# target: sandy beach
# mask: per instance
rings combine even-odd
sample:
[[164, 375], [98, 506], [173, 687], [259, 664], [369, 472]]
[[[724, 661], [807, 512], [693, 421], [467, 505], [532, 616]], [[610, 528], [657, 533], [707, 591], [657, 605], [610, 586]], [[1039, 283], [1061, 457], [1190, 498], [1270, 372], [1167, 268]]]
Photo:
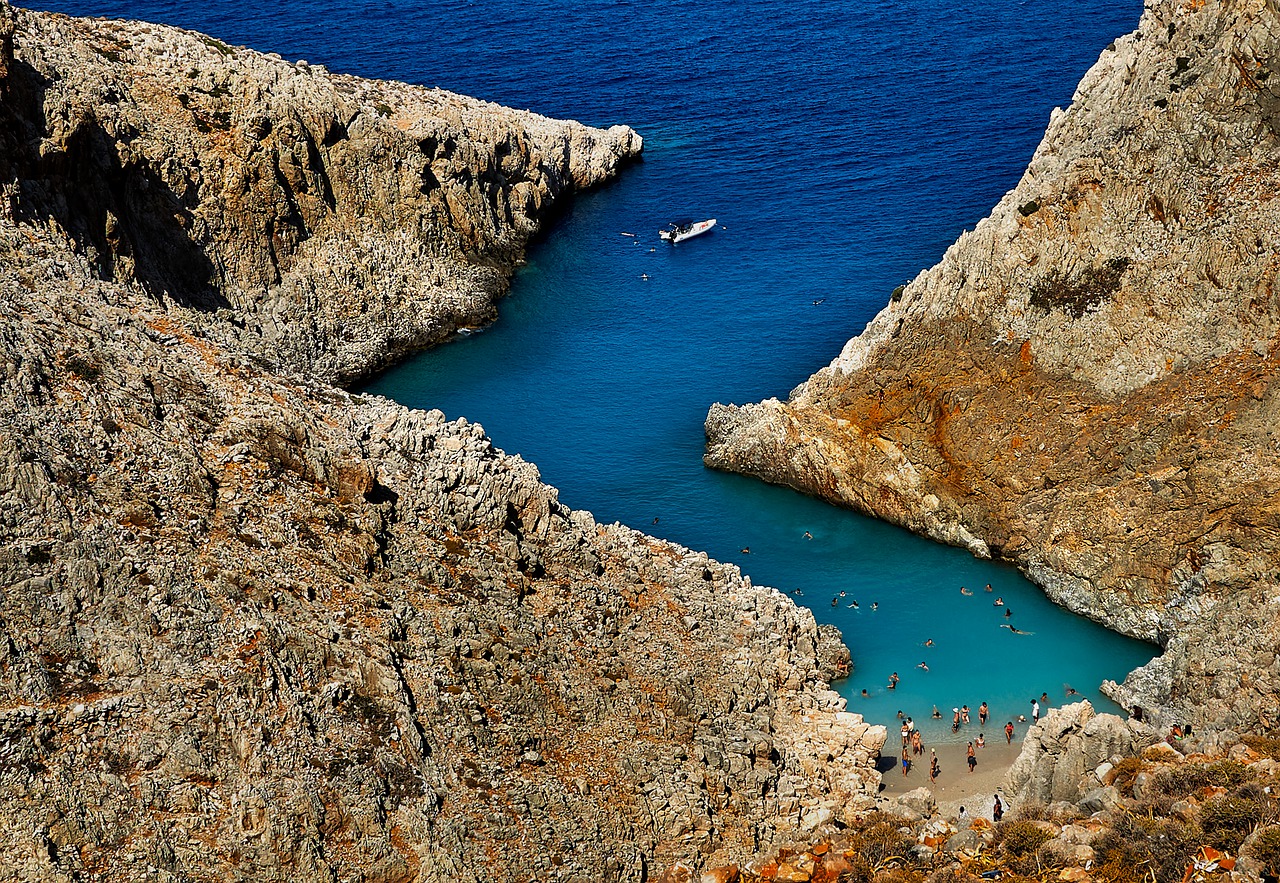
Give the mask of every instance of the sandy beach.
[[[910, 772], [903, 777], [900, 762], [896, 757], [892, 769], [887, 769], [887, 760], [882, 762], [883, 787], [879, 796], [883, 805], [891, 802], [895, 796], [922, 787], [931, 788], [943, 817], [956, 816], [960, 806], [966, 807], [966, 816], [991, 818], [994, 794], [999, 793], [1007, 813], [1013, 808], [1002, 789], [1004, 777], [1021, 751], [1021, 741], [1006, 744], [1002, 732], [999, 740], [989, 740], [984, 748], [976, 749], [977, 765], [973, 773], [969, 772], [966, 757], [967, 743], [949, 743], [932, 746], [926, 745], [924, 754], [915, 756]], [[937, 751], [940, 773], [935, 784], [931, 786], [928, 777], [930, 746]], [[891, 738], [885, 748], [892, 749], [898, 740]]]

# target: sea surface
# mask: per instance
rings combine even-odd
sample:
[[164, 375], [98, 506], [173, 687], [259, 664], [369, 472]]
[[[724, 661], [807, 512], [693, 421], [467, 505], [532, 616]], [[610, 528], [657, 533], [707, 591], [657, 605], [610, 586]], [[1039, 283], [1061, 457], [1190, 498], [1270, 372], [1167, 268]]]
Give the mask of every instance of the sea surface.
[[[1069, 105], [1077, 82], [1110, 40], [1136, 27], [1140, 0], [974, 0], [968, 3], [745, 0], [734, 4], [614, 0], [476, 0], [275, 3], [69, 1], [31, 4], [74, 14], [138, 18], [201, 30], [227, 41], [361, 75], [425, 84], [595, 125], [630, 124], [646, 138], [645, 156], [615, 183], [578, 199], [532, 248], [494, 327], [411, 360], [370, 384], [369, 391], [482, 423], [498, 446], [536, 463], [565, 503], [736, 562], [756, 583], [776, 586], [842, 629], [854, 656], [854, 675], [839, 686], [853, 709], [896, 730], [899, 709], [917, 719], [929, 741], [974, 738], [980, 702], [992, 706], [991, 739], [1043, 692], [1060, 705], [1069, 686], [1111, 711], [1096, 687], [1149, 660], [1156, 648], [1113, 634], [1050, 603], [1015, 571], [779, 488], [702, 467], [703, 421], [709, 404], [780, 397], [835, 355], [887, 301], [891, 289], [935, 262], [962, 230], [973, 227], [1021, 176], [1054, 107]], [[721, 226], [711, 234], [673, 247], [658, 241], [657, 229], [675, 218], [712, 218]], [[970, 705], [974, 723], [952, 736], [951, 708]]]

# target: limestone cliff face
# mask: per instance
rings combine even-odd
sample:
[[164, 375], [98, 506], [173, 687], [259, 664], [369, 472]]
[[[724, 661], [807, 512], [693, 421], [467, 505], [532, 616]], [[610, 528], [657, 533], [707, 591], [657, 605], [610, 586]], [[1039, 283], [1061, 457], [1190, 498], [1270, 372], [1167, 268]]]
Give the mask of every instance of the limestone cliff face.
[[101, 278], [134, 283], [161, 300], [188, 308], [207, 332], [269, 357], [273, 365], [344, 383], [359, 378], [410, 350], [443, 340], [460, 325], [487, 322], [525, 243], [558, 198], [576, 187], [599, 183], [642, 148], [640, 136], [622, 125], [606, 131], [518, 112], [439, 90], [367, 81], [225, 45], [212, 37], [144, 23], [74, 19], [15, 10], [16, 30], [6, 57], [3, 175], [19, 221], [53, 221], [64, 229]]
[[553, 198], [606, 176], [640, 142], [629, 130], [594, 131], [420, 89], [335, 77], [166, 28], [39, 15], [0, 5], [0, 651], [0, 880], [641, 880], [673, 862], [738, 861], [758, 848], [873, 804], [883, 727], [868, 727], [829, 689], [832, 639], [779, 592], [753, 586], [734, 568], [564, 506], [531, 465], [494, 449], [479, 427], [328, 386], [487, 313], [508, 265]]
[[975, 230], [961, 236], [939, 263], [906, 286], [833, 363], [794, 391], [788, 403], [712, 407], [707, 423], [709, 465], [758, 475], [870, 513], [980, 554], [1005, 556], [1065, 605], [1125, 632], [1164, 644], [1166, 654], [1113, 690], [1117, 698], [1197, 721], [1250, 725], [1280, 720], [1280, 658], [1276, 654], [1280, 545], [1277, 346], [1280, 201], [1280, 16], [1272, 0], [1168, 2], [1149, 4], [1137, 32], [1117, 40], [1084, 78], [1068, 111], [1057, 111], [1022, 180]]

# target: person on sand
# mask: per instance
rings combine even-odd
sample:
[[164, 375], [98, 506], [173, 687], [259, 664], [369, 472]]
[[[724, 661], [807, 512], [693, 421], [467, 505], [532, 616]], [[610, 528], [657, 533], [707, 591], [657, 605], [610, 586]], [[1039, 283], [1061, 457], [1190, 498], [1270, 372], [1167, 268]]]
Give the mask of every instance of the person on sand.
[[904, 777], [908, 775], [911, 762], [907, 749], [904, 747], [901, 758], [902, 773]]
[[1005, 731], [1007, 739], [1007, 743], [1011, 745], [1015, 729], [1012, 721], [1008, 721], [1005, 727]]
[[985, 738], [983, 733], [980, 733], [975, 743], [977, 748], [981, 749], [985, 747]]
[[967, 748], [967, 760], [969, 767], [969, 772], [972, 774], [975, 770], [977, 763], [974, 744], [971, 740]]
[[984, 701], [980, 706], [978, 710], [979, 719], [981, 725], [985, 725], [987, 722], [989, 714], [989, 708], [987, 702]]
[[938, 760], [935, 749], [931, 749], [931, 759], [929, 771], [929, 776], [931, 784], [934, 784], [940, 772]]
[[919, 730], [912, 731], [911, 741], [912, 755], [923, 755], [923, 749], [922, 738]]
[[1004, 807], [998, 795], [995, 795], [992, 816], [994, 822], [1000, 822], [1004, 813]]
[[904, 750], [908, 747], [910, 737], [911, 729], [905, 720], [901, 728], [901, 732], [902, 746]]

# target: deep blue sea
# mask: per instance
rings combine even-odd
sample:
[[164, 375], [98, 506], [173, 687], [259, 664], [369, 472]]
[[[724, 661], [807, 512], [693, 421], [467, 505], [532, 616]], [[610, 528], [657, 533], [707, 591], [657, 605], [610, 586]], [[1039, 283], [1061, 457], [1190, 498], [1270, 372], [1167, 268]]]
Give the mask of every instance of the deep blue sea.
[[[1096, 686], [1150, 659], [1155, 648], [1114, 635], [1053, 605], [1017, 572], [779, 488], [702, 467], [703, 420], [710, 403], [781, 397], [834, 356], [886, 302], [892, 288], [934, 263], [963, 229], [972, 228], [1019, 178], [1055, 106], [1069, 105], [1076, 83], [1110, 40], [1136, 27], [1141, 0], [974, 0], [968, 4], [762, 1], [716, 4], [647, 0], [379, 2], [68, 2], [31, 4], [75, 14], [139, 18], [202, 30], [227, 41], [357, 74], [425, 84], [595, 125], [630, 124], [646, 138], [645, 157], [613, 184], [583, 197], [536, 242], [492, 329], [417, 357], [375, 381], [369, 390], [482, 423], [499, 447], [535, 462], [566, 503], [738, 563], [755, 582], [801, 592], [819, 620], [840, 625], [853, 652], [856, 672], [839, 687], [869, 719], [896, 727], [896, 710], [913, 715], [931, 739], [950, 739], [949, 727], [928, 721], [930, 710], [989, 702], [997, 725], [1028, 711], [1032, 695], [1062, 703], [1066, 683], [1106, 708]], [[657, 228], [676, 217], [717, 218], [723, 229], [673, 248], [657, 241]], [[1002, 629], [1001, 596], [1024, 636]], [[902, 679], [895, 692], [885, 688], [894, 670]]]

